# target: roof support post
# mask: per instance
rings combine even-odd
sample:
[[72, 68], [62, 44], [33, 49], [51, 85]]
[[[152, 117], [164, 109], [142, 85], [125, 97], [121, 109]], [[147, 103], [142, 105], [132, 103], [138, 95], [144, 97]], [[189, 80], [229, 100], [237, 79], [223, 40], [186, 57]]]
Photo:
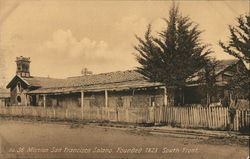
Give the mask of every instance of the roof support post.
[[28, 106], [28, 96], [29, 95], [25, 94], [25, 106]]
[[163, 88], [164, 93], [163, 91], [163, 106], [160, 106], [160, 117], [159, 122], [160, 124], [163, 119], [163, 112], [166, 112], [164, 111], [166, 108], [166, 106], [168, 106], [167, 92], [167, 88], [165, 85]]
[[164, 87], [163, 88], [164, 91], [163, 96], [163, 105], [166, 106], [168, 105], [167, 98], [167, 90], [166, 86]]
[[81, 106], [82, 118], [83, 120], [83, 118], [84, 114], [83, 116], [84, 103], [84, 91], [81, 91]]
[[130, 102], [129, 108], [131, 108], [133, 105], [133, 98], [135, 94], [135, 89], [132, 89], [132, 98]]
[[81, 107], [83, 111], [84, 103], [84, 91], [81, 91]]
[[105, 90], [105, 108], [109, 107], [108, 106], [108, 92], [109, 91]]
[[45, 109], [46, 107], [46, 94], [44, 94], [43, 97], [43, 105]]

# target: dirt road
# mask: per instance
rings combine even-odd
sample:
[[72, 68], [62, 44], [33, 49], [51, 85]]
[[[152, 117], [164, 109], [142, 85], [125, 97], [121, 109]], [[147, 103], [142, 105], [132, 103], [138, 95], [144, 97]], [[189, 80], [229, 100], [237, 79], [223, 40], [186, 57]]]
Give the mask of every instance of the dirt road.
[[178, 159], [246, 159], [248, 155], [248, 147], [236, 144], [228, 145], [220, 141], [210, 142], [210, 139], [195, 137], [182, 136], [160, 135], [153, 134], [146, 130], [133, 128], [115, 128], [99, 126], [91, 124], [79, 127], [75, 127], [69, 124], [55, 123], [32, 122], [16, 121], [0, 120], [0, 158], [144, 158], [142, 159], [151, 158]]

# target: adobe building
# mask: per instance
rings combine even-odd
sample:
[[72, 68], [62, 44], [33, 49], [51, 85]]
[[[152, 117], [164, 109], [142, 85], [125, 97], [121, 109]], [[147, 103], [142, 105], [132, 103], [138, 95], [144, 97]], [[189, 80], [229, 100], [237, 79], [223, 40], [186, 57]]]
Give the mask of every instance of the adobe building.
[[119, 107], [126, 108], [135, 108], [159, 106], [167, 105], [167, 95], [165, 86], [160, 83], [155, 83], [149, 82], [140, 74], [135, 71], [131, 70], [97, 74], [72, 77], [61, 79], [57, 79], [53, 78], [32, 76], [30, 72], [30, 65], [31, 61], [30, 58], [20, 56], [16, 58], [17, 69], [14, 77], [6, 87], [10, 89], [11, 95], [10, 99], [11, 105], [54, 107], [72, 108], [81, 107], [85, 108], [94, 107], [104, 107], [115, 108]]

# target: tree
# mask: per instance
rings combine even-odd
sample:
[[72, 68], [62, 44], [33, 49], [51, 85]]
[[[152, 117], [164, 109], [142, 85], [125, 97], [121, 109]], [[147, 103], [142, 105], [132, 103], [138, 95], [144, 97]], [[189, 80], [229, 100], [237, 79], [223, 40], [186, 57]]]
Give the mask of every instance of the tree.
[[[237, 26], [235, 26], [229, 25], [230, 36], [229, 40], [226, 44], [221, 41], [219, 41], [219, 45], [222, 47], [225, 52], [239, 59], [240, 60], [244, 63], [249, 65], [250, 61], [250, 16], [248, 15], [242, 16], [242, 15], [238, 17], [237, 18]], [[228, 89], [231, 90], [236, 97], [235, 104], [237, 103], [237, 96], [241, 93], [250, 95], [249, 94], [250, 84], [249, 71], [245, 67], [241, 67], [232, 78], [228, 85]]]
[[137, 69], [138, 72], [145, 76], [149, 81], [158, 82], [162, 82], [168, 87], [183, 88], [186, 83], [186, 79], [194, 75], [194, 73], [198, 71], [205, 66], [208, 56], [211, 52], [207, 45], [202, 43], [200, 37], [202, 31], [198, 30], [198, 25], [191, 21], [189, 17], [185, 17], [179, 14], [178, 6], [173, 5], [169, 12], [169, 16], [168, 19], [164, 19], [167, 25], [166, 29], [158, 33], [158, 36], [153, 36], [151, 33], [151, 25], [149, 25], [144, 37], [146, 39], [143, 39], [137, 36], [136, 37], [140, 43], [135, 47], [139, 54], [136, 54], [136, 58], [140, 65]]
[[223, 49], [224, 51], [233, 56], [239, 59], [247, 62], [250, 63], [250, 21], [250, 16], [248, 15], [243, 16], [239, 16], [237, 19], [238, 24], [236, 27], [229, 25], [230, 37], [228, 44], [224, 44], [224, 43], [220, 41], [219, 44]]

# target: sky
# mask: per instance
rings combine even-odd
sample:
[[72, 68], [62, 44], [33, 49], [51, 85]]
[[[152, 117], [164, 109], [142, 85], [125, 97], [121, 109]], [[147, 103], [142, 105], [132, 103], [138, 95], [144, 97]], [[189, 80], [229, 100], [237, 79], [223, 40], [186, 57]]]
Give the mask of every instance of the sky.
[[[163, 18], [167, 18], [169, 9], [173, 1], [159, 1], [149, 0], [145, 1], [141, 0], [136, 1], [122, 0], [96, 0], [92, 1], [88, 0], [0, 0], [0, 85], [4, 84], [14, 77], [16, 69], [15, 58], [19, 56], [31, 57], [30, 72], [32, 76], [42, 76], [56, 78], [63, 78], [81, 75], [82, 68], [87, 68], [94, 73], [99, 73], [134, 69], [138, 64], [135, 58], [136, 52], [133, 47], [138, 43], [134, 35], [142, 37], [148, 24], [152, 24], [154, 35], [166, 27]], [[249, 13], [249, 3], [247, 0], [227, 1], [200, 1], [184, 0], [178, 2], [181, 14], [190, 17], [192, 21], [199, 25], [199, 29], [204, 31], [201, 36], [203, 42], [211, 44], [211, 48], [215, 52], [212, 56], [218, 59], [232, 59], [232, 57], [225, 53], [218, 45], [218, 40], [227, 41], [229, 36], [228, 25], [236, 25], [235, 19], [238, 15]]]

